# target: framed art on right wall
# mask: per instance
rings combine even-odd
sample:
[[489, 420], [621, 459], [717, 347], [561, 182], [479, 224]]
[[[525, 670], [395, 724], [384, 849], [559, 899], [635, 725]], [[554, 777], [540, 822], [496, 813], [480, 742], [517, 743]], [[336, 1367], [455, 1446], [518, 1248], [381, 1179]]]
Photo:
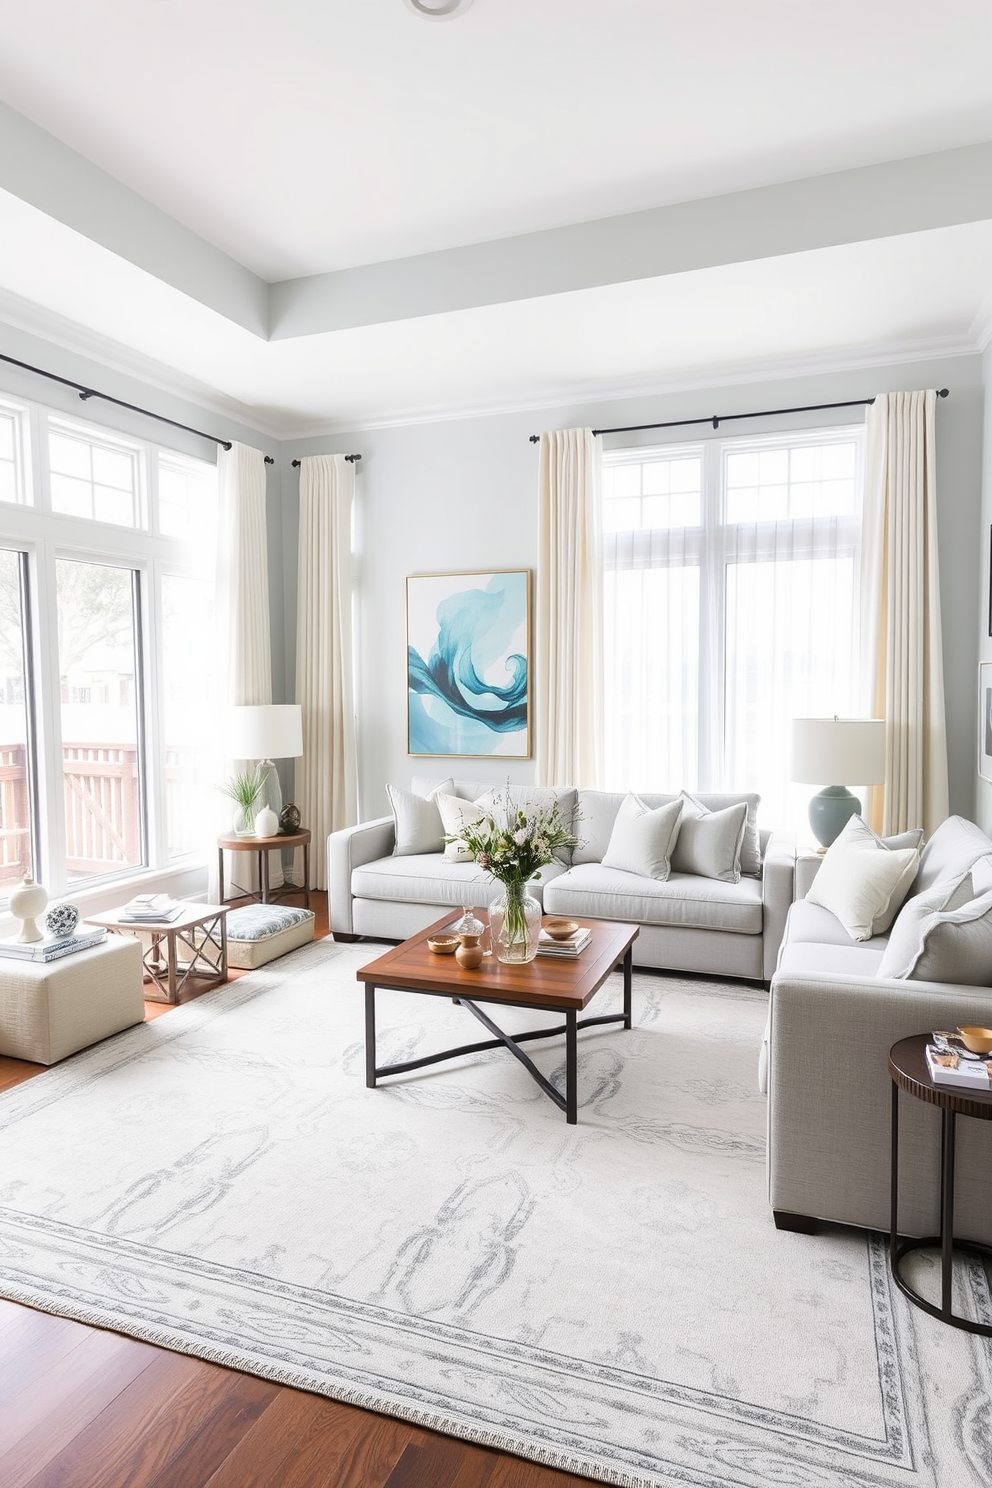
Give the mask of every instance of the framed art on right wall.
[[979, 773], [982, 778], [992, 782], [992, 661], [979, 663]]

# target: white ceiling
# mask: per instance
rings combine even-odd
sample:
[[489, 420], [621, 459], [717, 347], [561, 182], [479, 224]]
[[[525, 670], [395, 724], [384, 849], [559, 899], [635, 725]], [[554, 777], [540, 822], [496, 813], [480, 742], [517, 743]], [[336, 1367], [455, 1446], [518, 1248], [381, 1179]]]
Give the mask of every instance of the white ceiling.
[[[130, 245], [124, 218], [150, 203], [202, 240], [267, 283], [338, 271], [947, 150], [992, 139], [992, 4], [978, 0], [834, 0], [829, 7], [790, 0], [711, 0], [477, 0], [463, 17], [440, 25], [418, 18], [398, 0], [184, 0], [148, 6], [128, 0], [35, 0], [0, 4], [0, 100], [66, 145], [44, 189], [5, 178], [0, 196], [0, 319], [37, 329], [161, 382], [182, 385], [279, 435], [378, 420], [437, 416], [724, 378], [748, 366], [977, 350], [986, 333], [992, 284], [992, 211], [947, 217], [923, 232], [895, 224], [865, 233], [822, 230], [822, 247], [634, 277], [602, 271], [585, 289], [532, 293], [424, 315], [408, 297], [399, 309], [365, 312], [353, 328], [262, 339]], [[114, 241], [81, 222], [71, 180], [80, 155], [125, 185]], [[352, 281], [327, 278], [328, 294]], [[494, 259], [514, 245], [495, 242]]]

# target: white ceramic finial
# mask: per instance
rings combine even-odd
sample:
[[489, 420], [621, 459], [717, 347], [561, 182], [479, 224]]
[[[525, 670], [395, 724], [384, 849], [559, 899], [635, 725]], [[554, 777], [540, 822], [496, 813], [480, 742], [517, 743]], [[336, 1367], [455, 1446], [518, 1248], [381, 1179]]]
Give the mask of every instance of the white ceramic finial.
[[11, 914], [22, 921], [22, 929], [16, 938], [19, 943], [30, 943], [40, 941], [45, 936], [36, 919], [42, 914], [48, 901], [47, 892], [43, 886], [36, 883], [29, 872], [17, 888], [9, 895], [8, 907]]

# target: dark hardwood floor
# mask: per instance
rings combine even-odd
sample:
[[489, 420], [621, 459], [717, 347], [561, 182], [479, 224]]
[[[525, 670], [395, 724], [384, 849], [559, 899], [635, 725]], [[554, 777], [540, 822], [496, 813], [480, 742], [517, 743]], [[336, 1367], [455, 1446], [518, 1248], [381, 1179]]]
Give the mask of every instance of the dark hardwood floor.
[[[281, 1386], [115, 1334], [0, 1300], [0, 1486], [7, 1488], [275, 1488], [567, 1488], [589, 1481], [298, 1390]], [[42, 1066], [0, 1057], [0, 1090], [40, 1073]], [[327, 934], [326, 895], [311, 894], [318, 937]], [[168, 1007], [149, 1002], [145, 1016], [168, 1016]]]

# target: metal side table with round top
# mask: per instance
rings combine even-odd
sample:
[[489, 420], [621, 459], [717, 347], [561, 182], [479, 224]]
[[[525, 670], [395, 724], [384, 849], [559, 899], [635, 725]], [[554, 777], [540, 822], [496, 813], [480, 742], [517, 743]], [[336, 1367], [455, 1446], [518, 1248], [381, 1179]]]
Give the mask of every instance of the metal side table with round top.
[[[987, 1261], [992, 1255], [992, 1246], [973, 1241], [955, 1240], [953, 1232], [954, 1203], [955, 1129], [958, 1115], [980, 1120], [992, 1120], [992, 1093], [976, 1092], [959, 1087], [935, 1084], [930, 1076], [925, 1051], [931, 1035], [923, 1034], [898, 1041], [889, 1052], [889, 1069], [892, 1081], [890, 1266], [893, 1278], [904, 1295], [925, 1312], [958, 1328], [992, 1338], [992, 1325], [964, 1317], [952, 1311], [953, 1258], [956, 1253], [976, 1255]], [[898, 1231], [898, 1123], [900, 1090], [941, 1110], [940, 1231], [939, 1235], [900, 1241]], [[901, 1263], [906, 1255], [921, 1248], [941, 1248], [941, 1301], [939, 1306], [920, 1295], [901, 1275]]]

